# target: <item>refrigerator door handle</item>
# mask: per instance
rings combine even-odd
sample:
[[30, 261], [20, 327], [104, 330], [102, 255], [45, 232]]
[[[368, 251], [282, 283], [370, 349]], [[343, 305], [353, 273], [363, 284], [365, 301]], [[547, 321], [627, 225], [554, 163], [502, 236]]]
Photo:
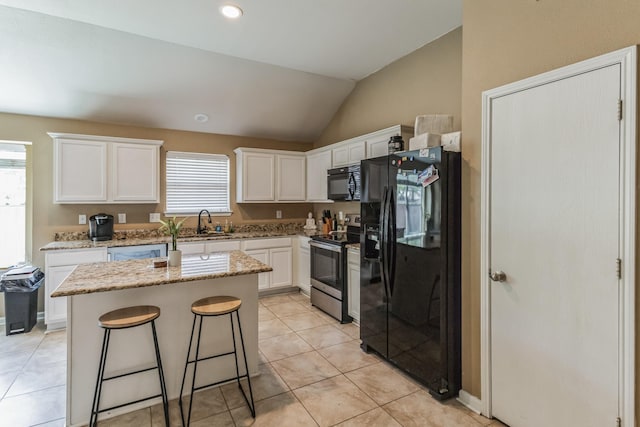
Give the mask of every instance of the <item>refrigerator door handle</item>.
[[395, 203], [394, 188], [390, 188], [390, 193], [388, 199], [388, 234], [389, 256], [387, 261], [388, 267], [387, 269], [388, 273], [388, 279], [390, 294], [391, 297], [393, 294], [395, 282], [396, 256], [397, 233], [396, 228], [396, 208]]
[[383, 200], [381, 212], [380, 233], [380, 240], [379, 244], [380, 246], [381, 276], [385, 293], [385, 299], [390, 298], [388, 278], [388, 255], [387, 246], [388, 238], [387, 234], [388, 228], [388, 211], [387, 207], [388, 201], [388, 188], [384, 186], [383, 195]]

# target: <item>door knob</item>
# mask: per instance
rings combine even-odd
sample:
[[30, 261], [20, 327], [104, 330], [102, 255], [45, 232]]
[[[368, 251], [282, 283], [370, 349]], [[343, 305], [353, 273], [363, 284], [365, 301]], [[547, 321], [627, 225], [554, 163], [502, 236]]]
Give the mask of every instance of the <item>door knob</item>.
[[491, 280], [498, 282], [505, 282], [507, 277], [505, 273], [501, 271], [497, 271], [492, 273], [490, 272], [489, 276]]

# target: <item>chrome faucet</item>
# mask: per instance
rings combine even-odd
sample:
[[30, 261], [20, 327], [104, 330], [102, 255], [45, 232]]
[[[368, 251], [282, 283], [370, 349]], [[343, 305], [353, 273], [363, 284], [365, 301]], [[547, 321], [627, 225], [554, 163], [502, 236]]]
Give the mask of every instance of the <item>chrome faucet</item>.
[[206, 224], [205, 226], [201, 226], [201, 216], [203, 212], [206, 212], [208, 217], [208, 223], [211, 224], [212, 222], [210, 214], [208, 210], [206, 210], [202, 209], [199, 213], [198, 218], [198, 224], [196, 232], [198, 234], [204, 234], [207, 230]]

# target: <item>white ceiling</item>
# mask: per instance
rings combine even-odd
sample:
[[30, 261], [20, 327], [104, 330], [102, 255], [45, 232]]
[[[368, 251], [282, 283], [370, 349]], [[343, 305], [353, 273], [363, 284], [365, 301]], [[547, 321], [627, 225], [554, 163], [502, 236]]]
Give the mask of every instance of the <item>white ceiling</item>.
[[[238, 21], [228, 21], [217, 12], [223, 0], [191, 0], [187, 2], [140, 0], [117, 2], [110, 0], [0, 0], [0, 111], [155, 127], [292, 140], [312, 141], [319, 136], [357, 81], [461, 25], [462, 0], [241, 0], [233, 2], [243, 8], [244, 16]], [[196, 122], [193, 116], [203, 112], [211, 118], [207, 123]]]

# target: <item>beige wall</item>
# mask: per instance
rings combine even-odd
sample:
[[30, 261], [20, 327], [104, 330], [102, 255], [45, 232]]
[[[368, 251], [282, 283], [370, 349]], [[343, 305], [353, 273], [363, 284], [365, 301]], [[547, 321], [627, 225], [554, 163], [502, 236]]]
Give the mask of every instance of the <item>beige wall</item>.
[[316, 148], [398, 124], [404, 124], [413, 127], [416, 115], [427, 114], [452, 114], [454, 118], [454, 129], [460, 129], [461, 117], [462, 29], [458, 28], [425, 46], [358, 82], [355, 88], [339, 109], [321, 136], [314, 144]]
[[[27, 232], [27, 256], [33, 264], [44, 268], [44, 257], [38, 249], [53, 240], [54, 231], [87, 231], [89, 226], [77, 226], [78, 214], [90, 215], [101, 212], [110, 213], [117, 217], [117, 213], [127, 213], [127, 224], [115, 225], [115, 229], [136, 228], [155, 228], [159, 225], [148, 223], [149, 212], [164, 212], [164, 160], [166, 151], [189, 151], [227, 154], [230, 158], [231, 192], [231, 207], [234, 213], [229, 219], [235, 223], [275, 221], [275, 209], [283, 210], [283, 220], [304, 219], [312, 208], [312, 204], [235, 204], [235, 156], [233, 149], [240, 146], [305, 151], [311, 148], [309, 143], [288, 142], [233, 136], [105, 124], [90, 122], [7, 114], [0, 113], [0, 140], [30, 141], [33, 145], [28, 153], [29, 195], [30, 203], [27, 224], [33, 224]], [[161, 150], [161, 204], [83, 205], [65, 205], [53, 204], [53, 142], [46, 132], [60, 132], [164, 140]], [[0, 316], [4, 316], [4, 303], [0, 296]], [[194, 226], [197, 218], [192, 218], [185, 224]], [[42, 298], [40, 294], [39, 311], [43, 309]]]
[[[479, 302], [480, 258], [480, 174], [481, 152], [481, 92], [489, 89], [611, 51], [640, 43], [640, 2], [628, 0], [567, 0], [559, 1], [465, 0], [463, 7], [463, 66], [462, 89], [463, 157], [467, 166], [463, 179], [463, 276], [466, 337], [463, 343], [463, 387], [474, 395], [480, 396], [480, 306]], [[640, 407], [640, 396], [636, 395], [636, 408]]]

